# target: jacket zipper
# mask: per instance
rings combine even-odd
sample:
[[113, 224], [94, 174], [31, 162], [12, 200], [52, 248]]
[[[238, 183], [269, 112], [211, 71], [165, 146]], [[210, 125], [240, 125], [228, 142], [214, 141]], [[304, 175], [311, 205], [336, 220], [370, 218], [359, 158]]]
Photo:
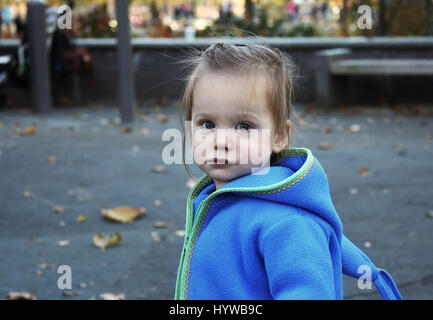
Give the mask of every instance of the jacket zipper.
[[200, 231], [201, 223], [198, 227], [198, 221], [200, 221], [203, 213], [201, 211], [202, 208], [207, 199], [201, 202], [198, 208], [197, 208], [195, 216], [193, 221], [193, 206], [191, 201], [191, 205], [188, 206], [187, 220], [185, 236], [182, 253], [181, 259], [178, 272], [176, 286], [175, 299], [178, 300], [183, 299], [183, 291], [185, 288], [185, 271], [186, 255], [188, 251], [192, 249], [191, 246], [191, 239], [193, 239], [195, 234]]

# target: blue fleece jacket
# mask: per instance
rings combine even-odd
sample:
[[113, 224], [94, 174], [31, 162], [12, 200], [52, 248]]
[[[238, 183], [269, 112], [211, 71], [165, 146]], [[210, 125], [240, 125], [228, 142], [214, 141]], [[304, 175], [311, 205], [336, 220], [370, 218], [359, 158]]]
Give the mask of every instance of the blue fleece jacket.
[[331, 200], [327, 179], [322, 166], [307, 148], [292, 148], [283, 150], [283, 158], [271, 166], [265, 175], [253, 174], [240, 177], [215, 190], [215, 183], [208, 175], [204, 175], [191, 190], [187, 202], [186, 235], [177, 278], [175, 299], [343, 299], [342, 273], [358, 278], [361, 266], [367, 266], [371, 272], [371, 280], [385, 299], [402, 299], [393, 280], [385, 270], [378, 269], [367, 256], [343, 235], [341, 222]]

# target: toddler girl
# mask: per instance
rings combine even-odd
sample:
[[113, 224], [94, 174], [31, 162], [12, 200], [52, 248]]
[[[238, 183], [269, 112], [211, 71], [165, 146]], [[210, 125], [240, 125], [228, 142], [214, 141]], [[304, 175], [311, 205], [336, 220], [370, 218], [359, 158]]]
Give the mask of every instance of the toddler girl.
[[341, 222], [331, 200], [327, 179], [322, 167], [308, 148], [290, 148], [293, 112], [292, 104], [293, 68], [289, 58], [279, 50], [257, 44], [239, 45], [216, 43], [192, 60], [194, 64], [181, 103], [182, 110], [186, 111], [187, 130], [184, 136], [184, 153], [186, 137], [190, 137], [194, 161], [205, 174], [195, 183], [188, 196], [186, 210], [186, 233], [178, 272], [175, 299], [343, 299], [342, 273], [358, 278], [362, 277], [365, 285], [373, 283], [385, 299], [401, 299], [400, 295], [392, 279], [385, 270], [376, 268], [368, 258], [343, 235]]

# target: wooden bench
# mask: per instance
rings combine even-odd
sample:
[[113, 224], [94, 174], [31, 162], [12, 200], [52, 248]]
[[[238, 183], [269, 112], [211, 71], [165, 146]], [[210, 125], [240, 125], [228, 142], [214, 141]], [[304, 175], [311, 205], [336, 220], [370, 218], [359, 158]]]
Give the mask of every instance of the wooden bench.
[[325, 50], [319, 51], [316, 55], [317, 59], [316, 72], [316, 100], [319, 106], [323, 108], [331, 108], [337, 106], [339, 102], [339, 94], [335, 79], [336, 76], [341, 76], [356, 75], [361, 76], [365, 75], [372, 76], [433, 76], [433, 59], [356, 59], [350, 58], [351, 50], [344, 48], [337, 48], [335, 49]]

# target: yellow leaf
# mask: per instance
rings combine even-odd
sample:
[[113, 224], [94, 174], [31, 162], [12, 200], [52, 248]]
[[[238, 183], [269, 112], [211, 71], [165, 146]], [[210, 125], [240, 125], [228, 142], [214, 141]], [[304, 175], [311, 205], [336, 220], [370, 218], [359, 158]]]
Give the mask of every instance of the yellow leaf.
[[52, 155], [48, 156], [50, 157], [46, 157], [48, 158], [46, 159], [48, 162], [53, 164], [56, 163], [57, 159], [56, 156]]
[[30, 126], [25, 127], [21, 132], [22, 135], [34, 135], [36, 132], [36, 130], [34, 126], [32, 125], [28, 125]]
[[86, 217], [84, 215], [80, 215], [77, 217], [77, 221], [80, 222], [85, 222], [86, 221]]
[[9, 294], [8, 292], [7, 299], [10, 300], [37, 300], [34, 294], [32, 294], [28, 292], [10, 292]]
[[112, 246], [121, 244], [122, 242], [122, 237], [120, 233], [110, 234], [109, 233], [106, 237], [103, 233], [99, 233], [93, 237], [93, 241], [95, 246], [100, 248], [103, 251], [107, 248]]
[[101, 215], [107, 219], [112, 221], [124, 223], [128, 223], [131, 222], [137, 218], [142, 216], [146, 214], [147, 210], [143, 208], [120, 206], [121, 207], [116, 207], [108, 209], [102, 209], [101, 211]]

